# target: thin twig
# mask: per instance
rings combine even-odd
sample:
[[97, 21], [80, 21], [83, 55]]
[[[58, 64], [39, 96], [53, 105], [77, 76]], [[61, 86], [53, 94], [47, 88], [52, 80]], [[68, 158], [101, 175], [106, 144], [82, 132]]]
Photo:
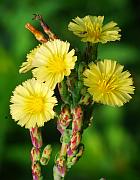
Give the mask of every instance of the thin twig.
[[50, 28], [44, 21], [42, 16], [38, 14], [32, 14], [34, 15], [33, 20], [39, 20], [40, 24], [44, 31], [49, 37], [51, 40], [57, 39], [58, 37], [52, 32]]

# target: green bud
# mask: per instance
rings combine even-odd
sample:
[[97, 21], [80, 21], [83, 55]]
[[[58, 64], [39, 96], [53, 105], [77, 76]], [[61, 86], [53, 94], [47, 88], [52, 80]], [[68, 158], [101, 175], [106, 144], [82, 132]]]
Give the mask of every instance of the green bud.
[[42, 153], [42, 155], [40, 159], [40, 163], [43, 165], [47, 165], [50, 159], [50, 154], [51, 156], [52, 149], [51, 145], [47, 145], [44, 149]]

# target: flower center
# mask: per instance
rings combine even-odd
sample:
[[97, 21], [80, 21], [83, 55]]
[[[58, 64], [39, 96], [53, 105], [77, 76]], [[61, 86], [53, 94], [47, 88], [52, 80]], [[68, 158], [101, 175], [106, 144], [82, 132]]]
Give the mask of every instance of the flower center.
[[44, 106], [43, 98], [41, 97], [34, 96], [30, 96], [26, 102], [26, 104], [25, 108], [26, 112], [33, 114], [38, 113], [42, 111]]
[[98, 81], [98, 84], [99, 88], [102, 92], [103, 93], [109, 93], [116, 88], [116, 85], [112, 82], [114, 82], [114, 77], [112, 76], [105, 76], [103, 79]]
[[98, 40], [100, 38], [101, 30], [101, 25], [98, 23], [94, 24], [87, 22], [89, 23], [85, 23], [86, 31], [90, 37], [96, 39], [94, 40]]
[[65, 66], [64, 59], [63, 57], [54, 56], [53, 59], [52, 63], [49, 67], [48, 65], [48, 70], [49, 68], [50, 72], [56, 73], [60, 73], [65, 72], [65, 68], [66, 70]]

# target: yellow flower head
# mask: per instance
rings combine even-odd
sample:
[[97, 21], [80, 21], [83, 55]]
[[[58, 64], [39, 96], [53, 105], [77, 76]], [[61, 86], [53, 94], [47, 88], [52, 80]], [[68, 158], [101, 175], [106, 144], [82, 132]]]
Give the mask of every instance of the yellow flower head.
[[32, 63], [38, 48], [39, 48], [39, 46], [35, 48], [31, 51], [29, 52], [31, 53], [27, 54], [27, 58], [26, 62], [23, 62], [19, 71], [19, 73], [25, 73], [33, 68], [33, 64]]
[[85, 76], [84, 80], [84, 84], [88, 87], [88, 90], [91, 95], [93, 95], [93, 100], [96, 102], [108, 105], [115, 106], [121, 106], [125, 103], [129, 101], [131, 98], [132, 97], [128, 94], [134, 94], [134, 90], [133, 81], [131, 77], [130, 76], [131, 74], [127, 71], [123, 71], [123, 69], [124, 67], [116, 62], [111, 60], [106, 59], [103, 61], [98, 61], [97, 64], [91, 63], [89, 66], [90, 69], [86, 69], [84, 72], [84, 76]]
[[43, 81], [46, 81], [47, 85], [54, 89], [57, 83], [61, 82], [63, 80], [64, 76], [69, 76], [71, 72], [71, 69], [74, 69], [75, 63], [78, 57], [74, 56], [75, 51], [73, 49], [69, 52], [68, 53], [70, 45], [68, 42], [64, 42], [60, 40], [57, 39], [53, 41], [49, 41], [46, 43], [41, 45], [37, 52], [36, 53], [34, 62], [33, 60], [33, 65], [37, 67], [37, 68], [33, 70], [33, 73], [34, 77]]
[[53, 40], [55, 41], [48, 41], [48, 42], [41, 45], [31, 52], [28, 56], [27, 62], [24, 62], [21, 69], [20, 68], [20, 72], [25, 72], [35, 67], [36, 68], [32, 70], [33, 74], [33, 76], [40, 80], [44, 82], [45, 81], [48, 86], [53, 89], [55, 88], [56, 84], [62, 81], [64, 77], [65, 76], [69, 76], [71, 72], [72, 69], [74, 69], [75, 63], [78, 57], [74, 56], [75, 52], [74, 48], [70, 51], [69, 52], [70, 43], [62, 41], [58, 39]]
[[44, 126], [44, 122], [46, 122], [54, 118], [55, 112], [54, 114], [53, 107], [56, 105], [57, 101], [55, 97], [52, 97], [52, 96], [54, 92], [47, 87], [46, 83], [43, 83], [38, 80], [36, 80], [33, 78], [22, 83], [22, 85], [18, 85], [15, 89], [11, 98], [10, 112], [12, 116], [12, 118], [16, 121], [18, 121], [18, 124], [23, 127], [24, 125], [26, 129], [27, 128], [32, 128], [36, 126], [39, 127]]
[[71, 32], [72, 30], [74, 34], [82, 38], [81, 41], [86, 42], [96, 43], [100, 42], [102, 43], [106, 43], [109, 41], [113, 41], [120, 40], [121, 35], [118, 33], [121, 31], [118, 26], [117, 28], [117, 23], [116, 23], [112, 21], [104, 25], [103, 24], [104, 16], [86, 16], [83, 18], [76, 17], [76, 18], [72, 20], [74, 21], [69, 23], [68, 28]]

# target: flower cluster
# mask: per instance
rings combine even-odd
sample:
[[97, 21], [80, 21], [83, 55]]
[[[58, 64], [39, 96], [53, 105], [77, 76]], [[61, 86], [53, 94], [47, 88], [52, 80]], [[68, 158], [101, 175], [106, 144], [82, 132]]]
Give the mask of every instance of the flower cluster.
[[[55, 97], [52, 97], [53, 91], [58, 83], [64, 80], [64, 76], [69, 76], [72, 70], [74, 69], [77, 58], [75, 55], [75, 49], [70, 50], [70, 43], [62, 41], [59, 39], [54, 39], [43, 43], [39, 45], [30, 52], [27, 56], [26, 62], [23, 62], [19, 71], [20, 73], [24, 73], [32, 69], [33, 77], [37, 79], [28, 80], [21, 85], [17, 86], [17, 87], [13, 93], [11, 100], [12, 105], [10, 105], [11, 113], [14, 120], [19, 122], [18, 124], [27, 128], [35, 127], [36, 125], [39, 127], [44, 125], [44, 122], [54, 118], [54, 114], [53, 108], [56, 104], [57, 101]], [[88, 91], [93, 97], [93, 101], [100, 103], [109, 105], [114, 106], [121, 106], [125, 103], [129, 101], [131, 98], [130, 94], [133, 94], [134, 90], [132, 78], [130, 77], [130, 73], [127, 71], [122, 72], [123, 70], [123, 66], [118, 64], [116, 61], [105, 59], [107, 60], [97, 61], [97, 63], [91, 62], [89, 65], [89, 69], [86, 69], [83, 73], [84, 77], [83, 79], [84, 85], [88, 87]], [[75, 22], [69, 22], [68, 29], [78, 36], [81, 37], [83, 42], [100, 43], [98, 42], [105, 43], [111, 41], [120, 40], [121, 35], [119, 34], [120, 30], [116, 23], [112, 21], [103, 26], [104, 16], [86, 16], [83, 18], [76, 17], [73, 21]]]
[[[77, 58], [75, 55], [75, 49], [70, 50], [70, 43], [62, 41], [59, 39], [53, 39], [43, 43], [39, 45], [30, 52], [27, 56], [26, 62], [23, 62], [19, 71], [20, 73], [24, 73], [32, 69], [33, 76], [35, 79], [28, 80], [21, 85], [17, 86], [11, 98], [11, 103], [10, 107], [12, 118], [19, 123], [18, 124], [27, 128], [35, 127], [36, 125], [39, 127], [44, 126], [44, 122], [48, 121], [54, 118], [55, 113], [53, 109], [57, 102], [56, 98], [51, 96], [54, 94], [54, 90], [57, 84], [64, 80], [64, 76], [70, 76], [72, 70], [74, 69]], [[121, 106], [125, 103], [129, 101], [131, 98], [130, 94], [133, 94], [134, 90], [132, 78], [130, 76], [131, 74], [127, 71], [123, 71], [123, 66], [118, 64], [116, 61], [105, 59], [105, 60], [94, 62], [89, 63], [89, 69], [86, 69], [83, 73], [84, 76], [83, 81], [84, 85], [88, 87], [88, 91], [93, 97], [93, 101], [100, 103], [109, 105], [114, 106]], [[73, 21], [75, 22], [70, 22], [68, 26], [69, 31], [70, 29], [73, 33], [82, 38], [82, 41], [86, 42], [90, 42], [94, 44], [99, 42], [104, 43], [111, 41], [120, 40], [120, 29], [115, 22], [112, 21], [105, 25], [103, 25], [104, 16], [86, 16], [83, 18], [76, 17]], [[84, 63], [87, 62], [85, 58]]]
[[[91, 124], [93, 112], [93, 102], [95, 102], [111, 106], [121, 106], [128, 102], [132, 98], [131, 95], [134, 94], [134, 90], [133, 81], [131, 75], [127, 70], [123, 71], [124, 66], [120, 65], [116, 60], [107, 59], [99, 60], [97, 53], [97, 48], [99, 43], [105, 43], [112, 41], [120, 40], [120, 29], [115, 22], [111, 21], [103, 26], [104, 16], [86, 16], [83, 18], [76, 17], [73, 21], [68, 24], [68, 29], [81, 38], [81, 41], [88, 42], [84, 53], [77, 55], [74, 49], [70, 49], [70, 42], [60, 40], [50, 29], [48, 25], [46, 25], [40, 15], [36, 15], [35, 19], [40, 21], [41, 26], [48, 37], [48, 39], [39, 31], [34, 28], [31, 24], [27, 23], [26, 28], [30, 30], [41, 44], [40, 44], [29, 53], [25, 62], [23, 62], [18, 73], [25, 73], [30, 70], [32, 71], [33, 78], [26, 81], [16, 87], [11, 98], [10, 112], [14, 120], [22, 127], [30, 129], [30, 133], [33, 146], [31, 153], [33, 180], [42, 178], [41, 167], [48, 164], [52, 150], [50, 145], [47, 145], [42, 151], [42, 140], [41, 133], [38, 128], [44, 126], [44, 123], [56, 117], [58, 118], [57, 124], [57, 128], [61, 134], [61, 140], [62, 146], [59, 154], [57, 155], [53, 171], [54, 171], [54, 179], [63, 179], [67, 172], [78, 160], [83, 154], [84, 146], [81, 142], [83, 130]], [[57, 112], [55, 106], [57, 105], [61, 106], [60, 112]]]
[[11, 98], [11, 103], [14, 103], [10, 107], [12, 117], [17, 121], [19, 125], [24, 126], [24, 124], [26, 128], [31, 128], [37, 126], [39, 127], [44, 126], [44, 122], [46, 122], [54, 118], [55, 112], [54, 114], [53, 108], [57, 102], [56, 98], [51, 96], [54, 94], [54, 90], [57, 84], [63, 80], [65, 76], [69, 76], [73, 68], [74, 70], [75, 63], [77, 59], [77, 56], [74, 56], [75, 52], [73, 48], [71, 51], [69, 51], [70, 43], [55, 39], [56, 40], [51, 40], [38, 46], [30, 52], [27, 56], [27, 61], [22, 64], [19, 72], [24, 73], [32, 69], [33, 76], [34, 78], [25, 82], [21, 85], [17, 86]]

